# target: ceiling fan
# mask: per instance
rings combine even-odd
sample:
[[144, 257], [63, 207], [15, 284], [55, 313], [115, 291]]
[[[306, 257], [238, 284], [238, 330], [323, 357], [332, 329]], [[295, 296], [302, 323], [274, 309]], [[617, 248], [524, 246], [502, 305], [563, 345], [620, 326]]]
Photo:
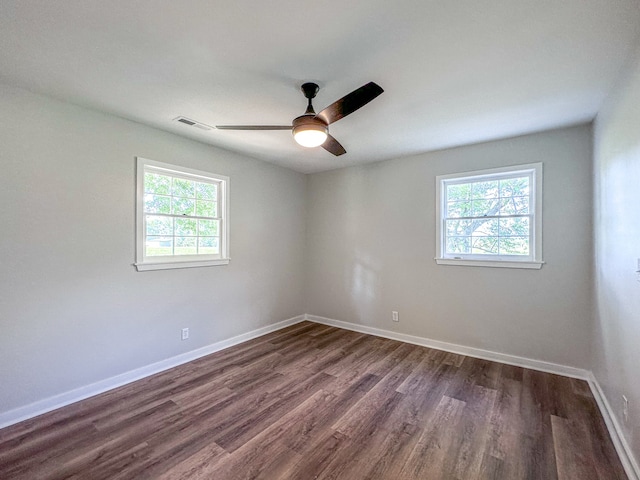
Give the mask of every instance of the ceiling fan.
[[302, 85], [301, 89], [308, 101], [308, 105], [304, 114], [294, 119], [291, 125], [227, 125], [215, 126], [221, 130], [291, 130], [297, 143], [305, 147], [314, 147], [321, 146], [326, 150], [336, 156], [346, 153], [344, 147], [333, 137], [328, 132], [328, 126], [362, 107], [380, 95], [384, 90], [374, 82], [370, 82], [352, 92], [323, 109], [320, 113], [316, 114], [312, 105], [312, 100], [319, 91], [319, 85], [309, 82]]

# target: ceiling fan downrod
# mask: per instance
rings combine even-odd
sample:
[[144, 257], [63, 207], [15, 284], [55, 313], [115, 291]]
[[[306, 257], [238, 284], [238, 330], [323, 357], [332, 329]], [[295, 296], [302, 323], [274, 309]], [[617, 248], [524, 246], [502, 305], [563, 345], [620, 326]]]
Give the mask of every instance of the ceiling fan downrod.
[[317, 94], [319, 90], [319, 86], [317, 84], [310, 82], [302, 84], [301, 89], [305, 96], [308, 100], [308, 105], [305, 114], [311, 114], [315, 115], [316, 113], [313, 108], [312, 104], [312, 100]]

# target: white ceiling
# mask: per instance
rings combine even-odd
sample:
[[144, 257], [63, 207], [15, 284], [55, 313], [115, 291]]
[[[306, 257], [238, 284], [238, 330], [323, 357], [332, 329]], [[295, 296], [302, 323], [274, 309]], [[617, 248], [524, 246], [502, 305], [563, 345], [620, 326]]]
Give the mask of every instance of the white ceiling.
[[[0, 81], [108, 112], [303, 172], [314, 172], [591, 121], [597, 113], [640, 29], [640, 2], [636, 0], [398, 0], [248, 1], [166, 0], [0, 0]], [[335, 158], [321, 148], [305, 149], [297, 145], [288, 131], [253, 132], [201, 131], [171, 121], [180, 114], [207, 124], [289, 124], [307, 106], [298, 85], [315, 80], [322, 87], [314, 103], [317, 111], [367, 82], [376, 81], [386, 92], [356, 113], [332, 125], [330, 131], [345, 147], [348, 154]]]

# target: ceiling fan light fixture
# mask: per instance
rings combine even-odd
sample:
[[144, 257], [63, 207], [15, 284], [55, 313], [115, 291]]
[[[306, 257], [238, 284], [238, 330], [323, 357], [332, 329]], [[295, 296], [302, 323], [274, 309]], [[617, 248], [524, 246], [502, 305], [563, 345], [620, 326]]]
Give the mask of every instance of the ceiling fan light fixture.
[[320, 125], [306, 124], [293, 129], [294, 140], [301, 146], [310, 148], [322, 145], [326, 140], [328, 135], [327, 132], [327, 128]]
[[303, 147], [311, 148], [320, 146], [336, 157], [347, 153], [342, 145], [332, 136], [328, 132], [328, 126], [359, 109], [383, 93], [383, 89], [372, 81], [366, 84], [343, 97], [316, 114], [311, 101], [318, 94], [319, 87], [316, 83], [308, 82], [300, 87], [308, 101], [308, 105], [304, 114], [294, 119], [291, 126], [283, 125], [219, 125], [214, 128], [221, 130], [287, 130], [291, 129], [296, 142]]

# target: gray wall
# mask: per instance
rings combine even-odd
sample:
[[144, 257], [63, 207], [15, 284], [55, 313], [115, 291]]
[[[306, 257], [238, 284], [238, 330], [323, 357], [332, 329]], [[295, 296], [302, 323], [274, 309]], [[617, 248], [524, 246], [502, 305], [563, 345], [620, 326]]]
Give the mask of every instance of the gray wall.
[[[307, 288], [307, 313], [443, 341], [582, 368], [588, 367], [591, 318], [592, 241], [591, 236], [591, 130], [589, 125], [424, 154], [419, 156], [310, 175], [308, 197]], [[547, 264], [540, 270], [435, 265], [435, 175], [540, 161], [544, 163], [543, 257]], [[400, 323], [391, 322], [391, 310], [399, 311]]]
[[[594, 328], [593, 361], [592, 368], [635, 455], [636, 461], [640, 460], [640, 274], [636, 274], [640, 257], [640, 49], [638, 49], [595, 121], [594, 162], [595, 189], [594, 208], [594, 222], [596, 263], [595, 276], [597, 311]], [[626, 395], [629, 401], [629, 421], [625, 424], [622, 413], [622, 395]]]
[[[0, 413], [303, 313], [303, 259], [305, 243], [305, 176], [267, 163], [246, 158], [132, 122], [0, 85], [0, 343]], [[230, 176], [231, 262], [228, 266], [145, 272], [134, 271], [135, 155]], [[180, 327], [190, 327], [191, 339], [180, 341]]]
[[[183, 353], [305, 312], [468, 346], [584, 368], [588, 367], [591, 318], [591, 131], [588, 125], [306, 176], [111, 116], [0, 85], [0, 220], [2, 227], [0, 256], [0, 413]], [[540, 271], [446, 266], [435, 265], [435, 175], [538, 161], [544, 161], [544, 259], [547, 263]], [[134, 268], [134, 231], [135, 155], [231, 176], [231, 264], [227, 266], [137, 273]], [[191, 328], [191, 340], [180, 342], [180, 328]], [[390, 310], [400, 311], [400, 323], [391, 323]]]

